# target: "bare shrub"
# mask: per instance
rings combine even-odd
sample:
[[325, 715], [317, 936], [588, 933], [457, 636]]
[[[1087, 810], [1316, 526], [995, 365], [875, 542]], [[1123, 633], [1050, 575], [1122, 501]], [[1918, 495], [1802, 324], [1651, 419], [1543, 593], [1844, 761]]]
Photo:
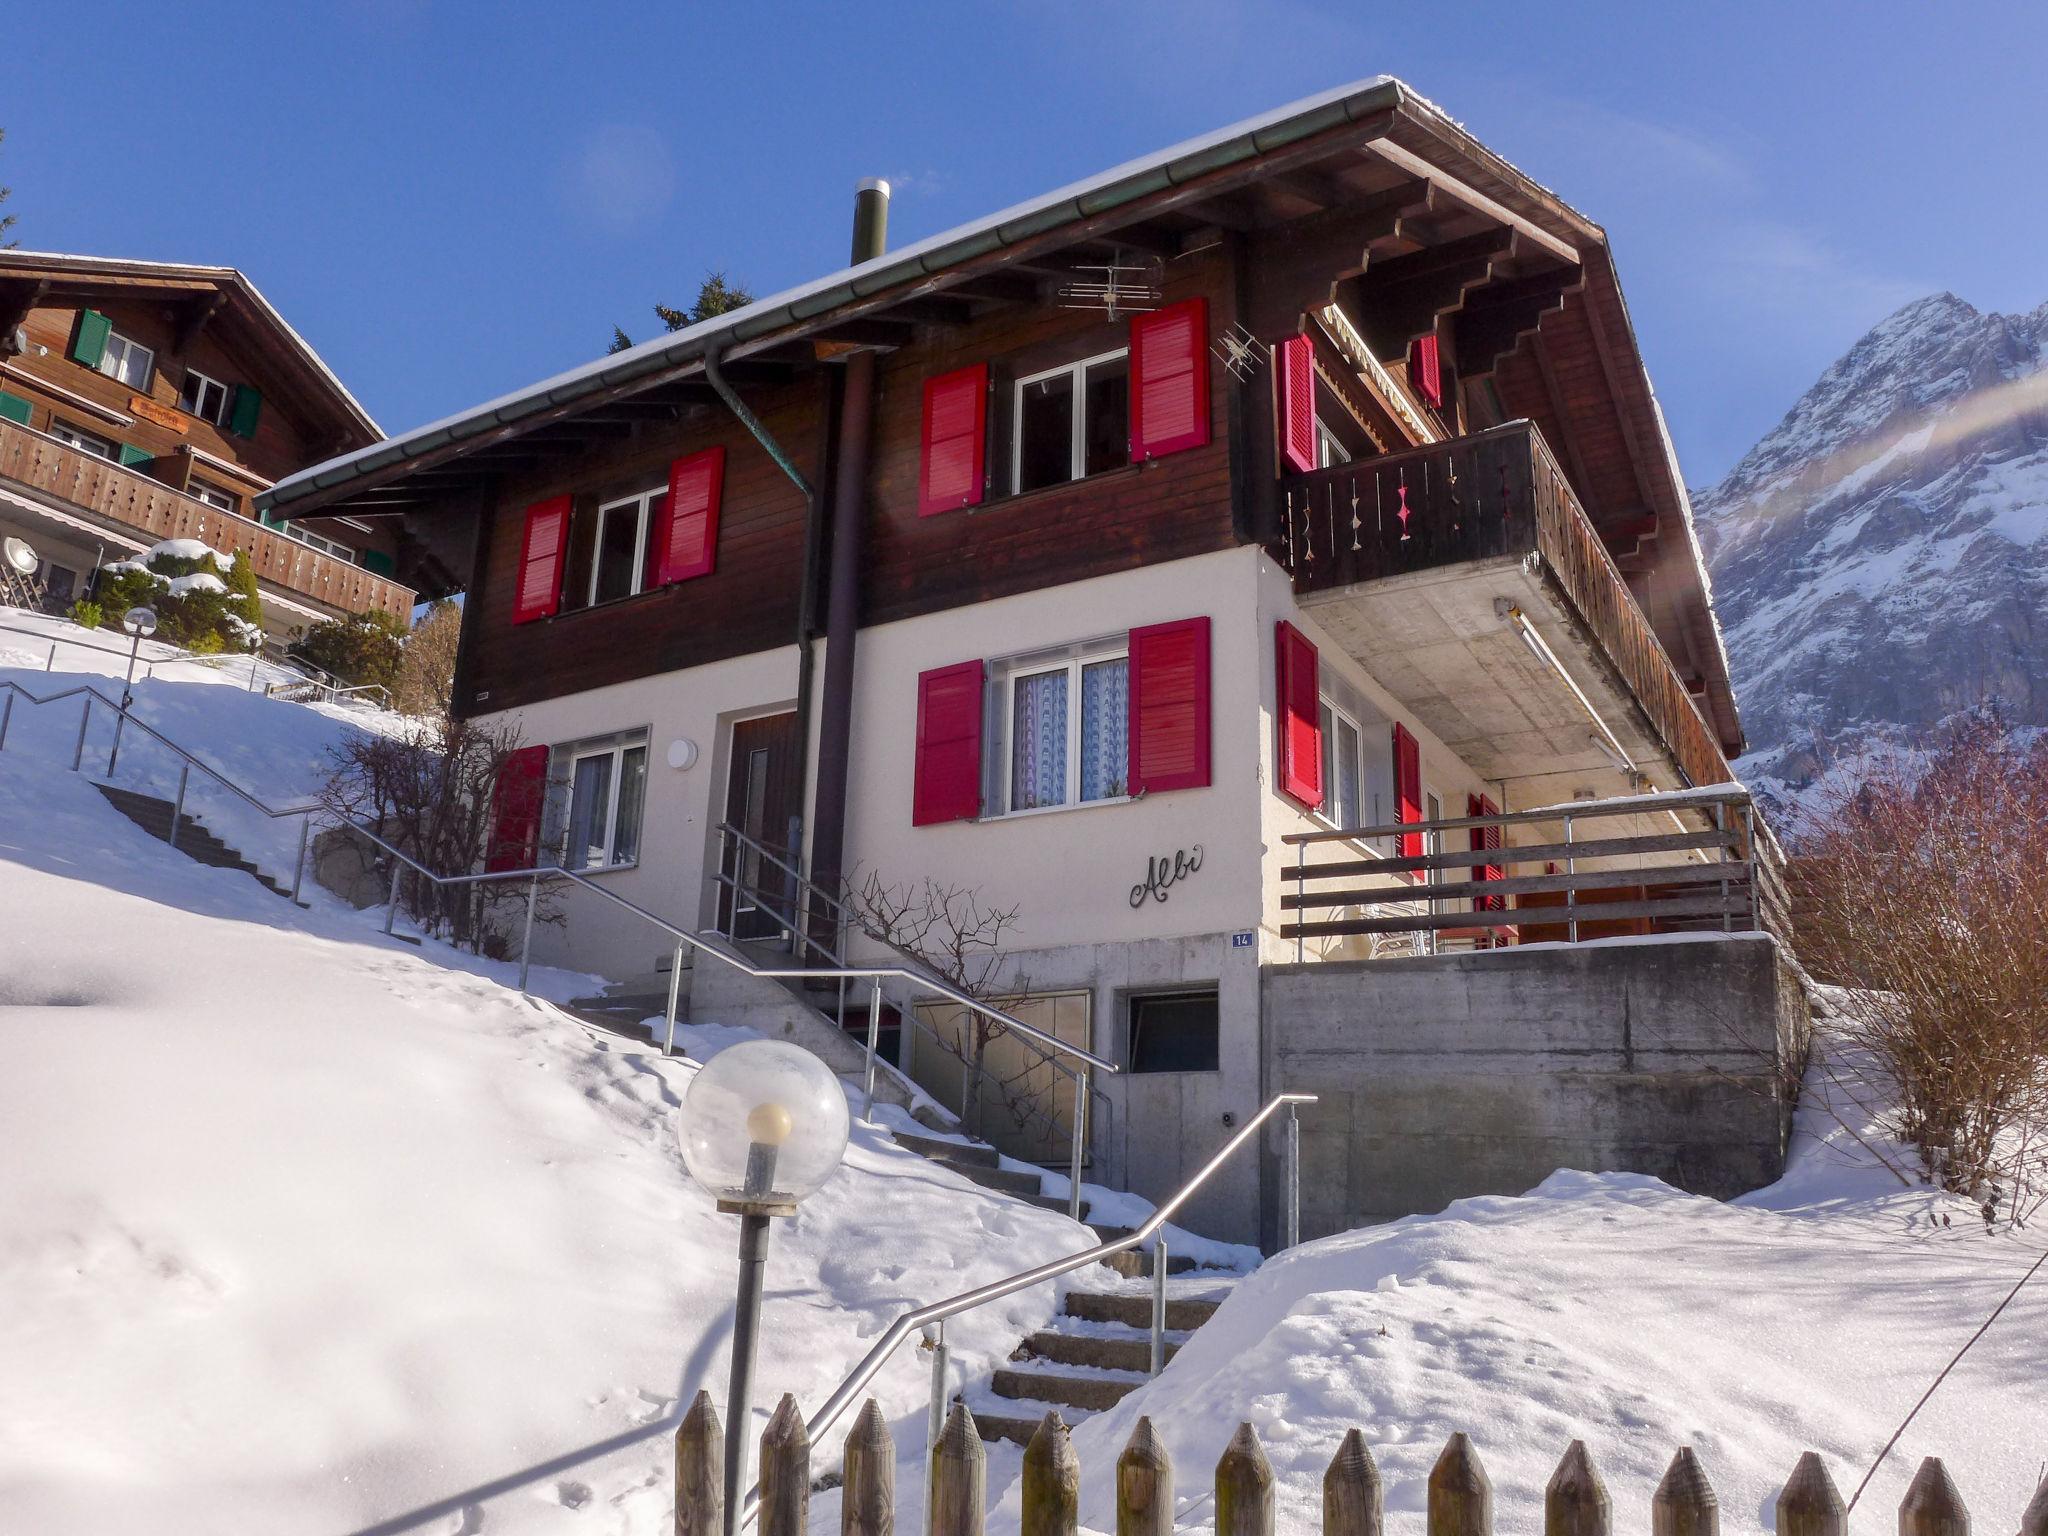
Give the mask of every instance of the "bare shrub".
[[1920, 1150], [1931, 1176], [1982, 1203], [1989, 1221], [2001, 1211], [2020, 1222], [2048, 1200], [2048, 737], [2023, 748], [1991, 713], [1970, 716], [1929, 749], [1876, 756], [1854, 782], [1826, 795], [1803, 829], [1805, 885], [1812, 907], [1800, 930], [1800, 947], [1815, 970], [1851, 988], [1839, 1005], [1847, 1043], [1868, 1052], [1889, 1078], [1899, 1101], [1897, 1134]]
[[394, 708], [407, 715], [446, 717], [452, 702], [454, 672], [460, 636], [462, 609], [454, 602], [445, 600], [434, 603], [408, 636], [392, 687]]
[[[515, 727], [426, 717], [414, 720], [398, 735], [355, 735], [331, 751], [335, 769], [321, 793], [322, 804], [337, 817], [368, 826], [427, 869], [444, 876], [478, 871], [501, 859], [521, 868], [533, 861], [532, 847], [501, 848], [491, 799], [507, 758], [521, 746]], [[508, 953], [507, 935], [514, 921], [523, 923], [528, 886], [523, 882], [441, 885], [403, 868], [399, 878], [399, 906], [422, 930], [493, 957]], [[558, 924], [564, 917], [543, 886], [534, 920]]]

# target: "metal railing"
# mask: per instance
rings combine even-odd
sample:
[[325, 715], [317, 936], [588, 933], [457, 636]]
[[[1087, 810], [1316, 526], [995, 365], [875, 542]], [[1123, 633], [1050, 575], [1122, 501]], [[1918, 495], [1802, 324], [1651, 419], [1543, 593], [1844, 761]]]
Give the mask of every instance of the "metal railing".
[[[1307, 960], [1306, 940], [1414, 936], [1426, 952], [1446, 933], [1493, 942], [1530, 927], [1562, 928], [1567, 942], [1579, 942], [1582, 923], [1652, 923], [1661, 931], [1716, 925], [1723, 931], [1768, 931], [1789, 940], [1791, 905], [1784, 882], [1782, 853], [1744, 789], [1710, 788], [1573, 803], [1521, 811], [1283, 835], [1297, 857], [1280, 871], [1282, 911], [1298, 915], [1279, 932], [1295, 940], [1297, 961]], [[1562, 827], [1562, 841], [1517, 845], [1506, 843], [1505, 828], [1540, 824]], [[1649, 825], [1617, 836], [1584, 836], [1585, 821], [1630, 818]], [[1363, 856], [1310, 863], [1309, 851], [1333, 845]], [[1474, 833], [1472, 848], [1444, 848], [1443, 833]], [[1379, 855], [1366, 845], [1376, 838], [1397, 838], [1392, 856]], [[1515, 865], [1542, 865], [1540, 874], [1516, 874]]]
[[[935, 1444], [945, 1416], [948, 1357], [943, 1324], [953, 1317], [1137, 1247], [1152, 1239], [1201, 1187], [1281, 1109], [1288, 1110], [1287, 1133], [1283, 1139], [1282, 1248], [1294, 1247], [1299, 1237], [1299, 1129], [1296, 1107], [1318, 1102], [1317, 1095], [1288, 1092], [1275, 1095], [1139, 1227], [1125, 1235], [941, 1300], [903, 1311], [805, 1425], [809, 1440], [816, 1445], [914, 1330], [925, 1330], [935, 1356], [927, 1425], [930, 1442]], [[1163, 1364], [1166, 1305], [1166, 1255], [1163, 1249], [1154, 1255], [1152, 1323], [1154, 1370]], [[760, 1508], [758, 1484], [748, 1494], [741, 1525], [751, 1522]], [[747, 1427], [734, 1424], [727, 1432], [744, 1436]]]
[[[777, 931], [759, 942], [781, 942], [797, 960], [813, 954], [828, 967], [846, 968], [845, 936], [855, 930], [903, 960], [910, 969], [938, 980], [926, 961], [847, 905], [844, 899], [816, 884], [779, 850], [728, 824], [723, 824], [719, 861], [708, 877], [731, 901], [715, 904], [727, 914], [724, 935], [735, 943], [746, 942], [736, 932], [744, 900], [766, 915]], [[979, 1039], [966, 1032], [959, 1048], [917, 1014], [916, 1006], [895, 1005], [898, 1019], [960, 1064], [962, 1071], [960, 1119], [964, 1127], [971, 1118], [976, 1079], [994, 1088], [1020, 1128], [1036, 1122], [1070, 1140], [1070, 1207], [1077, 1207], [1078, 1178], [1098, 1110], [1105, 1121], [1113, 1115], [1113, 1102], [1093, 1083], [1091, 1068], [1116, 1069], [1091, 1052], [1020, 1021], [994, 1025], [1003, 1036], [1016, 1036], [1047, 1070], [1070, 1081], [1074, 1113], [1064, 1128], [1054, 1112], [1013, 1095], [985, 1064]], [[883, 990], [879, 985], [870, 988], [866, 1042], [867, 1097], [871, 1103], [880, 1039]], [[780, 880], [749, 881], [741, 872], [751, 860], [780, 874]], [[844, 1027], [849, 999], [842, 980], [836, 1017]], [[818, 917], [829, 921], [831, 939], [820, 938], [813, 923]], [[808, 967], [800, 975], [823, 980], [832, 972]]]
[[[192, 768], [268, 819], [302, 818], [290, 898], [299, 902], [313, 821], [316, 816], [379, 849], [392, 863], [383, 932], [393, 934], [403, 872], [408, 869], [437, 888], [528, 882], [520, 955], [519, 991], [529, 996], [532, 934], [541, 882], [563, 882], [588, 891], [657, 928], [674, 941], [666, 1015], [665, 1054], [672, 1054], [685, 946], [758, 979], [866, 981], [879, 992], [881, 983], [894, 981], [944, 999], [1020, 1035], [1052, 1042], [1081, 1065], [1070, 1162], [1069, 1214], [1079, 1219], [1090, 1072], [1115, 1073], [1119, 1068], [1097, 1055], [1053, 1038], [926, 971], [903, 966], [766, 967], [729, 948], [722, 935], [708, 937], [664, 919], [575, 870], [556, 865], [535, 865], [517, 869], [444, 875], [433, 871], [365, 826], [320, 803], [273, 807], [87, 684], [42, 697], [10, 680], [0, 680], [0, 752], [4, 747], [16, 695], [39, 707], [82, 695], [84, 700], [71, 767], [80, 772], [95, 701], [117, 717], [117, 733], [128, 725], [142, 731], [180, 760], [181, 768], [172, 819], [173, 837], [182, 818]], [[873, 1105], [879, 1003], [872, 1005], [865, 1089], [868, 1109]]]
[[[169, 649], [175, 654], [138, 657], [137, 664], [148, 679], [157, 665], [188, 664], [223, 672], [245, 660], [248, 667], [245, 691], [254, 691], [261, 680], [264, 696], [302, 702], [306, 694], [340, 704], [356, 697], [381, 696], [381, 708], [391, 709], [391, 695], [381, 684], [346, 686], [330, 673], [301, 661], [280, 662], [252, 652], [246, 656], [202, 655], [152, 639], [150, 646], [158, 650]], [[112, 657], [126, 664], [131, 654], [129, 649], [0, 623], [0, 633], [22, 635], [50, 648], [42, 669], [53, 674], [60, 647], [70, 647]]]

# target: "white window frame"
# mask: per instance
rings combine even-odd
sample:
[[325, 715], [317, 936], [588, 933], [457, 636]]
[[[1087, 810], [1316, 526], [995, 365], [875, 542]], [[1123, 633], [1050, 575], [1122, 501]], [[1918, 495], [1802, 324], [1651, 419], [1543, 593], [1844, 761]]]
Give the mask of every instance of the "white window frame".
[[1316, 420], [1316, 456], [1319, 469], [1351, 462], [1352, 454], [1319, 415]]
[[[611, 870], [638, 867], [639, 857], [629, 861], [614, 861], [618, 846], [624, 756], [635, 749], [650, 755], [651, 732], [643, 730], [602, 739], [564, 744], [553, 749], [553, 757], [561, 766], [562, 787], [559, 808], [560, 824], [556, 830], [552, 850], [560, 867], [575, 870]], [[602, 758], [611, 759], [602, 860], [572, 865], [567, 862], [568, 842], [571, 832], [577, 767], [582, 762]], [[647, 791], [652, 787], [651, 755], [643, 776], [639, 834], [645, 839]]]
[[[1079, 808], [1127, 803], [1130, 799], [1127, 771], [1125, 794], [1081, 800], [1082, 673], [1085, 667], [1120, 660], [1126, 664], [1128, 688], [1129, 643], [1127, 634], [1114, 640], [1076, 646], [1068, 654], [1053, 653], [1034, 660], [1029, 654], [994, 664], [1003, 670], [996, 683], [999, 706], [1002, 802], [1004, 809], [999, 819], [1070, 811]], [[1016, 756], [1013, 734], [1015, 715], [1015, 692], [1018, 681], [1064, 670], [1067, 674], [1066, 777], [1062, 800], [1055, 804], [1015, 809], [1015, 780]]]
[[629, 591], [613, 601], [641, 594], [646, 590], [646, 560], [649, 523], [654, 503], [667, 492], [666, 486], [657, 486], [647, 490], [600, 503], [593, 523], [591, 568], [586, 597], [586, 606], [598, 606], [598, 592], [605, 527], [608, 518], [620, 509], [635, 508], [635, 535], [632, 573]]
[[[1319, 728], [1328, 747], [1321, 755], [1328, 765], [1335, 766], [1338, 735], [1333, 726], [1340, 721], [1351, 729], [1355, 749], [1353, 765], [1359, 800], [1358, 815], [1365, 816], [1365, 734], [1360, 723], [1350, 711], [1341, 705], [1327, 692], [1319, 695]], [[1333, 772], [1325, 784], [1322, 804], [1310, 812], [1311, 817], [1333, 830], [1346, 830], [1334, 810], [1337, 795], [1336, 776]]]
[[205, 480], [194, 478], [187, 482], [187, 494], [207, 505], [233, 513], [239, 511], [239, 498], [225, 488]]
[[[186, 368], [180, 388], [180, 408], [197, 418], [219, 426], [228, 413], [230, 393], [225, 384], [196, 369]], [[208, 388], [218, 392], [219, 400], [216, 410], [209, 414], [204, 408]], [[196, 407], [185, 405], [185, 396], [196, 380], [198, 384]]]
[[87, 431], [59, 418], [52, 418], [48, 428], [48, 435], [74, 449], [111, 462], [118, 462], [118, 449], [112, 441]]
[[1011, 391], [1012, 399], [1010, 431], [1010, 494], [1021, 494], [1023, 417], [1026, 389], [1031, 385], [1068, 375], [1073, 377], [1070, 405], [1070, 463], [1069, 484], [1086, 478], [1086, 399], [1087, 373], [1089, 369], [1128, 358], [1130, 349], [1126, 346], [1038, 372], [1015, 381]]
[[[155, 371], [155, 351], [110, 327], [98, 366], [99, 371], [132, 389], [146, 392]], [[139, 354], [142, 361], [142, 375], [139, 382], [128, 377], [128, 369]]]
[[285, 521], [269, 525], [272, 531], [279, 533], [287, 538], [351, 564], [359, 563], [357, 551], [350, 547], [306, 530], [293, 521]]

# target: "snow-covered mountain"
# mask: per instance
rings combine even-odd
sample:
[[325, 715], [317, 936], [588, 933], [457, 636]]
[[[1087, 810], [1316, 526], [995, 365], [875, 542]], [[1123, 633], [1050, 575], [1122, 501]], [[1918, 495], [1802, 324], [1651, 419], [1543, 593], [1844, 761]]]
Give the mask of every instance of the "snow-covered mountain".
[[2048, 725], [2048, 305], [2022, 315], [1988, 314], [1946, 292], [1910, 303], [1874, 328], [1839, 359], [1719, 486], [1694, 498], [1750, 744], [1744, 776], [1765, 793], [1797, 792], [1829, 752], [1852, 753], [1866, 742], [1910, 736], [1982, 701], [1995, 700], [2014, 725]]

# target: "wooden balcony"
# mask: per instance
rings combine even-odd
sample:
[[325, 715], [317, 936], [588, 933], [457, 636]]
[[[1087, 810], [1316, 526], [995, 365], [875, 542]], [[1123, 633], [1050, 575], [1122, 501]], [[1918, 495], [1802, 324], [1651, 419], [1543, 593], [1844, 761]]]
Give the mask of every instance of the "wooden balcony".
[[260, 582], [338, 613], [380, 610], [406, 619], [416, 600], [412, 590], [360, 566], [309, 547], [259, 523], [206, 504], [166, 486], [152, 478], [8, 421], [0, 421], [0, 481], [12, 481], [156, 541], [183, 538], [199, 539], [216, 549], [249, 558]]
[[1291, 477], [1284, 482], [1285, 546], [1277, 550], [1302, 596], [1468, 567], [1494, 570], [1519, 565], [1563, 600], [1598, 661], [1622, 686], [1686, 781], [1698, 786], [1730, 782], [1734, 773], [1628, 586], [1533, 422], [1520, 421], [1450, 441]]

